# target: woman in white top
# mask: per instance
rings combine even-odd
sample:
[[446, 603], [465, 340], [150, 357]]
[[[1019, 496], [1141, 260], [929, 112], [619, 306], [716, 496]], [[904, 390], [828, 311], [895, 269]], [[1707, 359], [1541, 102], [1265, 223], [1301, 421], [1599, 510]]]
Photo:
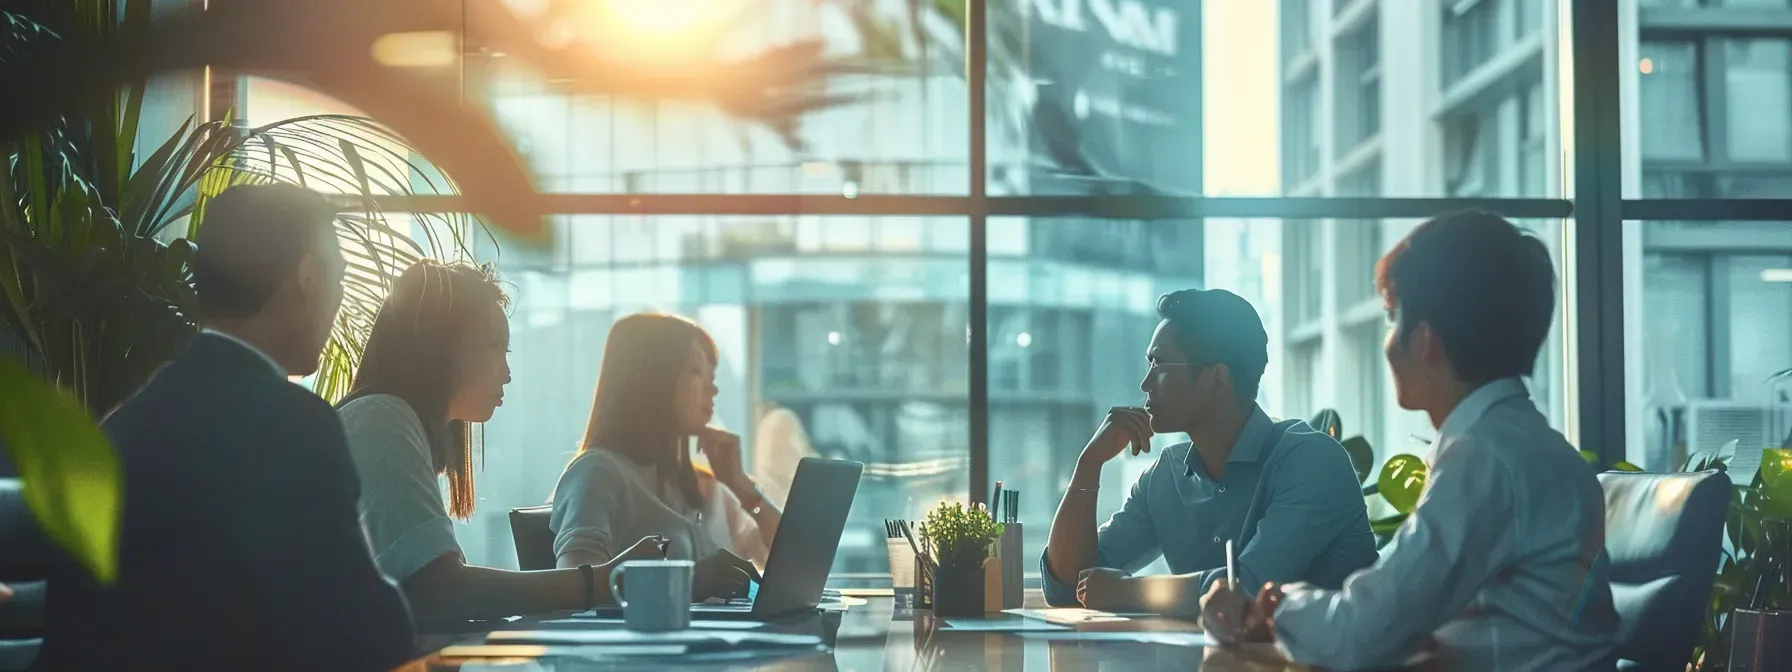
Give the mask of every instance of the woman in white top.
[[[613, 602], [608, 589], [608, 570], [620, 560], [660, 557], [662, 544], [656, 539], [633, 539], [615, 559], [550, 571], [520, 572], [467, 565], [455, 537], [450, 518], [466, 520], [474, 509], [471, 424], [489, 420], [502, 402], [504, 385], [509, 382], [507, 300], [489, 267], [424, 260], [410, 266], [396, 282], [376, 319], [348, 396], [338, 407], [361, 484], [360, 517], [380, 570], [401, 586], [418, 620], [463, 620], [580, 609]], [[438, 476], [446, 475], [449, 502], [445, 507]]]
[[[560, 567], [606, 561], [629, 539], [658, 534], [669, 539], [668, 558], [701, 558], [699, 576], [704, 565], [741, 567], [740, 557], [763, 565], [782, 515], [743, 470], [739, 436], [709, 427], [718, 390], [715, 383], [718, 350], [712, 338], [692, 321], [668, 314], [635, 314], [614, 323], [605, 346], [591, 417], [578, 455], [568, 465], [554, 491], [550, 523], [555, 535], [554, 548]], [[689, 445], [693, 437], [711, 469], [701, 470], [693, 464]]]

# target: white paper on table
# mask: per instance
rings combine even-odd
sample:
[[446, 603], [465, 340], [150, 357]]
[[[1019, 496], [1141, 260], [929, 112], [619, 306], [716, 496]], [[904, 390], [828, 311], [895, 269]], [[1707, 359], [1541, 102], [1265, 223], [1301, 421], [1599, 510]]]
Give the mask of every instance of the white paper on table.
[[1094, 623], [1121, 622], [1129, 620], [1133, 617], [1152, 617], [1157, 615], [1151, 614], [1120, 614], [1080, 608], [1063, 608], [1029, 609], [1005, 609], [1003, 613], [1065, 625], [1072, 625]]
[[1008, 618], [986, 619], [967, 618], [965, 619], [945, 619], [943, 631], [1017, 632], [1040, 632], [1071, 631], [1070, 627], [1040, 620], [1021, 618]]
[[1204, 647], [1208, 645], [1208, 640], [1203, 633], [1175, 632], [1117, 632], [1109, 631], [1087, 632], [1024, 632], [1019, 636], [1031, 640], [1095, 642], [1126, 642], [1188, 647]]
[[810, 635], [707, 630], [689, 630], [653, 633], [608, 629], [604, 630], [532, 630], [494, 631], [486, 636], [486, 644], [590, 645], [688, 645], [692, 646], [724, 643], [731, 648], [744, 646], [793, 647], [818, 646], [822, 644], [821, 637]]
[[[575, 625], [584, 628], [594, 626], [621, 628], [625, 627], [625, 620], [618, 618], [596, 618], [575, 617], [571, 618], [540, 620], [539, 625], [558, 630], [560, 626]], [[689, 624], [692, 630], [753, 630], [763, 628], [765, 622], [753, 621], [694, 620]]]

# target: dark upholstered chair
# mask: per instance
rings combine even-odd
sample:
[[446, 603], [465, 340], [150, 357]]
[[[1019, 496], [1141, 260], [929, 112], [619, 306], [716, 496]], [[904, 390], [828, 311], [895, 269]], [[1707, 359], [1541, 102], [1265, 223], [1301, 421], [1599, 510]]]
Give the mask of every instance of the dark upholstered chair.
[[548, 505], [516, 508], [510, 510], [509, 517], [520, 571], [554, 569], [556, 562], [553, 547], [554, 534], [549, 523], [552, 507]]
[[1684, 670], [1698, 639], [1714, 583], [1730, 497], [1731, 480], [1725, 473], [1714, 470], [1692, 473], [1661, 473], [1609, 472], [1598, 475], [1606, 496], [1606, 550], [1611, 562], [1613, 598], [1620, 618], [1619, 663], [1620, 670]]

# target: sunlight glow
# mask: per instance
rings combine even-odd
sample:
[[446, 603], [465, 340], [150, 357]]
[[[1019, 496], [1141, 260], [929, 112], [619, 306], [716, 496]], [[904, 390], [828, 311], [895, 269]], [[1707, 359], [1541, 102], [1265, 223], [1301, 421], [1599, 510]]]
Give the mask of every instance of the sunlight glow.
[[458, 46], [455, 35], [448, 31], [427, 31], [423, 32], [394, 33], [381, 36], [372, 45], [373, 58], [377, 63], [390, 67], [440, 67], [455, 63]]

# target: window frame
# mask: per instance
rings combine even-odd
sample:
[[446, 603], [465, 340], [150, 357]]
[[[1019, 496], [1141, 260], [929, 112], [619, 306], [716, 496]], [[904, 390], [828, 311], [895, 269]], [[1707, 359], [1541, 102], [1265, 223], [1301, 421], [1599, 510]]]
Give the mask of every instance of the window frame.
[[[1552, 110], [1557, 123], [1572, 109], [1559, 157], [1568, 198], [1209, 197], [1198, 195], [1060, 196], [990, 196], [987, 189], [987, 0], [966, 0], [969, 171], [967, 196], [865, 194], [856, 196], [796, 194], [630, 194], [556, 193], [534, 195], [537, 210], [552, 215], [767, 215], [957, 216], [969, 219], [970, 499], [980, 501], [989, 490], [990, 342], [988, 219], [992, 217], [1062, 217], [1092, 219], [1187, 220], [1198, 226], [1206, 217], [1333, 221], [1338, 226], [1374, 225], [1385, 219], [1423, 219], [1451, 210], [1486, 209], [1514, 219], [1563, 219], [1564, 383], [1567, 436], [1608, 464], [1624, 458], [1627, 429], [1624, 376], [1623, 223], [1642, 219], [1784, 221], [1792, 199], [1622, 198], [1620, 170], [1624, 156], [1620, 141], [1621, 3], [1606, 0], [1561, 0], [1553, 17], [1544, 13], [1540, 32], [1567, 35], [1572, 57], [1571, 73], [1558, 81], [1558, 100], [1571, 101]], [[1639, 7], [1637, 43], [1687, 31], [1719, 27], [1733, 35], [1792, 34], [1792, 12], [1739, 9]], [[464, 212], [458, 197], [379, 197], [379, 206], [396, 212]], [[1721, 76], [1722, 54], [1701, 60], [1702, 77]], [[1722, 135], [1722, 108], [1704, 110], [1711, 135]], [[1691, 173], [1709, 173], [1730, 167], [1709, 162], [1683, 167]], [[1290, 60], [1304, 58], [1311, 47], [1284, 48], [1277, 51]], [[1201, 30], [1198, 0], [1184, 29]], [[1280, 5], [1308, 10], [1299, 0], [1284, 0]], [[1716, 38], [1707, 37], [1702, 50], [1710, 56]], [[1720, 155], [1707, 136], [1707, 159]], [[1323, 27], [1307, 26], [1308, 43]], [[1712, 93], [1700, 91], [1708, 106]]]

